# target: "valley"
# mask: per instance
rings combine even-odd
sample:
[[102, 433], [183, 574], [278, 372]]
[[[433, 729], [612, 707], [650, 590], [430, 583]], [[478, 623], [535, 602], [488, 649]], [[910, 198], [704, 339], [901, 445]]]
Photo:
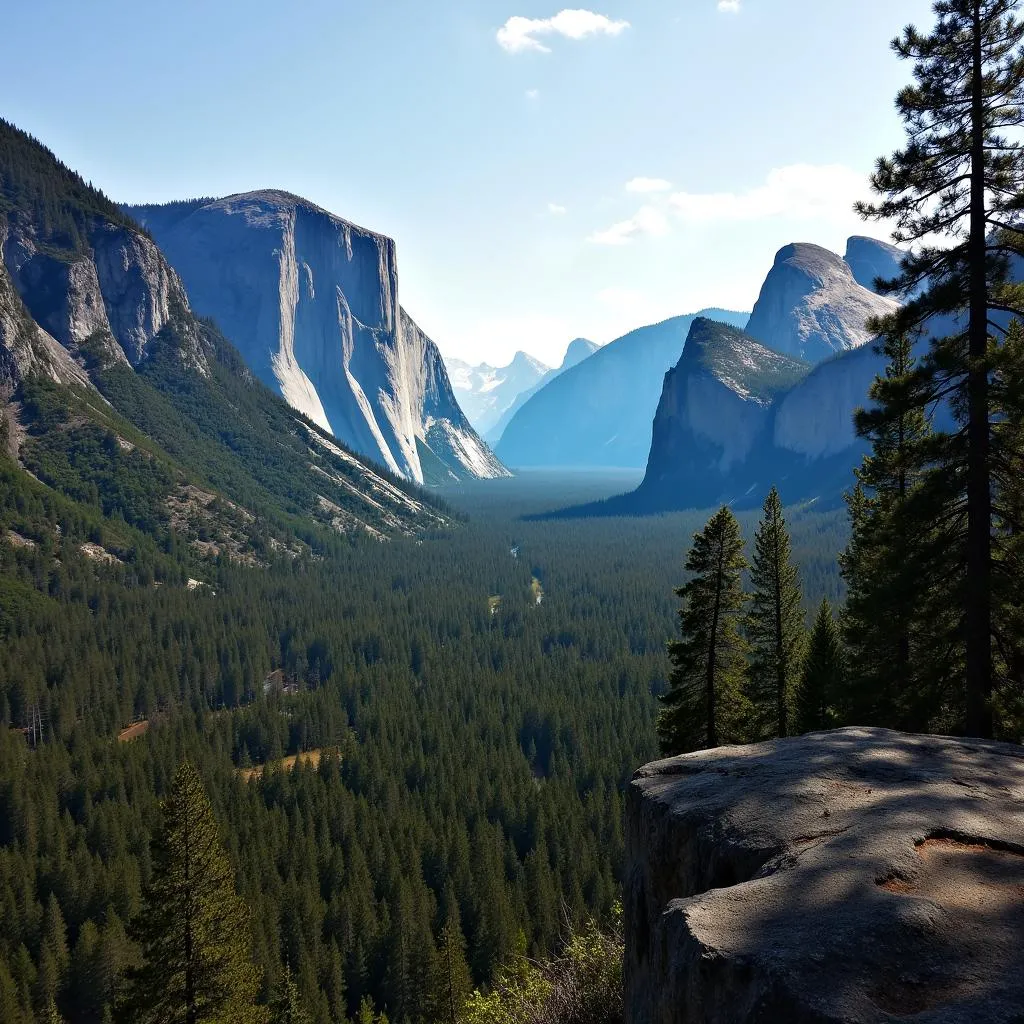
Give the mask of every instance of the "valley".
[[[473, 980], [485, 984], [523, 939], [536, 954], [555, 945], [565, 922], [610, 915], [622, 873], [621, 788], [634, 766], [655, 756], [654, 721], [666, 678], [664, 643], [672, 634], [685, 549], [706, 515], [699, 511], [642, 519], [595, 519], [580, 523], [531, 521], [524, 516], [608, 496], [636, 482], [636, 476], [537, 473], [455, 489], [444, 495], [466, 523], [421, 538], [334, 548], [327, 560], [279, 555], [260, 568], [223, 561], [207, 570], [208, 587], [194, 591], [168, 577], [155, 589], [138, 565], [110, 565], [71, 555], [26, 512], [4, 511], [1, 519], [40, 539], [34, 550], [1, 541], [0, 678], [19, 681], [3, 690], [3, 715], [9, 723], [37, 715], [54, 741], [35, 745], [6, 727], [0, 734], [0, 765], [4, 765], [4, 841], [24, 837], [0, 859], [0, 891], [15, 986], [28, 983], [15, 951], [32, 946], [34, 922], [54, 892], [69, 936], [99, 930], [108, 944], [101, 988], [93, 989], [84, 947], [69, 950], [78, 1021], [92, 1020], [127, 968], [128, 948], [113, 937], [137, 911], [146, 853], [138, 838], [156, 813], [160, 782], [184, 756], [201, 766], [238, 861], [240, 890], [253, 909], [256, 950], [269, 987], [281, 978], [285, 955], [301, 966], [300, 990], [331, 1019], [354, 1014], [365, 995], [401, 1014], [396, 990], [422, 999], [431, 957], [402, 960], [403, 943], [429, 943], [436, 916], [457, 905]], [[796, 514], [792, 530], [811, 602], [841, 593], [834, 555], [845, 541], [844, 515]], [[133, 742], [118, 742], [119, 732], [138, 717], [151, 723]], [[264, 678], [278, 670], [290, 692], [263, 694]], [[537, 601], [533, 579], [543, 579], [543, 603]], [[502, 595], [492, 615], [486, 600]]]
[[[0, 1024], [876, 1024], [909, 1017], [931, 1024], [1024, 1021], [1024, 601], [1024, 0], [911, 0], [935, 17], [931, 35], [904, 24], [883, 0], [841, 14], [834, 5], [718, 0], [524, 12], [494, 0], [458, 5], [319, 4], [299, 12], [253, 0], [243, 13], [187, 3], [124, 12], [59, 0], [3, 13], [12, 41], [0, 69], [11, 109], [0, 118]], [[885, 60], [912, 62], [911, 86], [897, 89]], [[46, 72], [23, 40], [47, 39]]]

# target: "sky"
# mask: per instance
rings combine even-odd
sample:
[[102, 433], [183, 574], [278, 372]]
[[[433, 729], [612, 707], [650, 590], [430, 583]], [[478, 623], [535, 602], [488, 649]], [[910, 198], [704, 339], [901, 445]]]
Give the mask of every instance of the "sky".
[[401, 302], [448, 356], [501, 365], [520, 348], [554, 366], [574, 336], [605, 343], [638, 326], [710, 306], [750, 310], [779, 247], [807, 240], [841, 252], [850, 233], [887, 236], [887, 226], [860, 222], [850, 207], [856, 198], [870, 198], [867, 179], [876, 158], [897, 148], [903, 135], [892, 101], [911, 73], [887, 45], [905, 24], [931, 25], [930, 0], [580, 0], [587, 8], [565, 7], [556, 0], [170, 0], [12, 1], [4, 9], [5, 51], [0, 67], [0, 114], [41, 139], [65, 162], [119, 202], [156, 202], [273, 187], [291, 191], [397, 241]]

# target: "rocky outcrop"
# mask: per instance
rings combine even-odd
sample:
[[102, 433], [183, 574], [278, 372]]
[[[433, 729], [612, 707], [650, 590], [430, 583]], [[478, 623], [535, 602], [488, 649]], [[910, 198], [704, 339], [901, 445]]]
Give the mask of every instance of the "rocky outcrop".
[[848, 241], [844, 259], [858, 284], [877, 293], [876, 281], [880, 279], [887, 281], [894, 279], [901, 273], [900, 263], [905, 253], [895, 245], [879, 240], [863, 236], [852, 236]]
[[652, 421], [661, 396], [664, 374], [678, 361], [692, 323], [699, 315], [743, 328], [747, 314], [705, 309], [701, 313], [673, 318], [634, 331], [606, 345], [544, 386], [523, 405], [507, 424], [496, 452], [503, 462], [514, 467], [567, 466], [644, 467], [650, 449]]
[[680, 361], [665, 376], [661, 399], [653, 423], [653, 435], [645, 478], [640, 489], [640, 499], [668, 493], [675, 500], [694, 507], [714, 503], [721, 498], [722, 483], [747, 462], [768, 426], [773, 400], [803, 378], [810, 369], [808, 364], [768, 349], [738, 329], [700, 317], [692, 323]]
[[446, 359], [445, 363], [459, 404], [476, 429], [484, 436], [490, 435], [496, 425], [524, 393], [532, 392], [551, 370], [548, 366], [526, 353], [519, 350], [507, 366], [495, 367], [485, 363], [473, 365], [457, 359]]
[[625, 992], [627, 1024], [770, 1024], [865, 1024], [911, 1018], [924, 1024], [1003, 1024], [1024, 1020], [1024, 749], [1014, 745], [866, 729], [846, 729], [742, 747], [717, 748], [650, 764], [636, 773], [626, 797]]
[[854, 414], [857, 409], [868, 405], [868, 392], [875, 377], [884, 371], [885, 360], [876, 350], [874, 345], [868, 345], [818, 365], [800, 382], [777, 400], [774, 411], [771, 435], [772, 446], [781, 453], [788, 453], [812, 461], [860, 449], [854, 427]]
[[576, 338], [568, 345], [560, 366], [549, 370], [532, 387], [518, 395], [514, 401], [485, 435], [485, 439], [495, 447], [499, 444], [506, 427], [521, 407], [536, 393], [561, 374], [582, 362], [600, 348], [599, 344], [583, 338]]
[[[24, 247], [21, 235], [15, 236], [8, 222], [0, 218], [0, 402], [9, 400], [22, 379], [29, 374], [40, 374], [60, 383], [91, 388], [88, 376], [56, 338], [33, 319], [8, 269], [7, 254]], [[50, 278], [39, 267], [37, 283], [26, 292], [33, 297], [45, 294], [57, 307], [69, 305], [63, 299], [69, 281], [81, 280], [80, 274], [70, 264], [58, 264]]]
[[86, 340], [107, 360], [138, 364], [144, 357], [148, 344], [170, 320], [172, 308], [189, 309], [184, 289], [153, 241], [141, 232], [97, 217], [89, 227], [87, 251], [58, 250], [38, 240], [34, 225], [17, 216], [6, 226], [2, 249], [3, 264], [17, 293], [34, 321], [77, 359]]
[[[443, 474], [496, 476], [507, 473], [491, 455], [463, 463], [460, 453], [464, 448], [486, 450], [462, 417], [432, 342], [407, 324], [399, 304], [395, 245], [392, 240], [345, 221], [303, 199], [284, 192], [268, 190], [208, 201], [131, 209], [149, 229], [185, 282], [193, 308], [214, 319], [259, 378], [305, 415], [358, 452], [419, 483], [436, 474], [425, 474], [420, 455], [431, 431], [466, 442], [435, 455], [446, 468]], [[433, 416], [425, 408], [428, 374], [437, 399]], [[423, 354], [428, 352], [433, 370], [429, 370]]]
[[806, 243], [795, 243], [780, 249], [745, 328], [749, 334], [776, 351], [813, 362], [866, 344], [873, 337], [866, 324], [871, 317], [883, 315], [898, 307], [896, 301], [878, 295], [858, 283], [850, 266], [837, 255], [821, 247]]

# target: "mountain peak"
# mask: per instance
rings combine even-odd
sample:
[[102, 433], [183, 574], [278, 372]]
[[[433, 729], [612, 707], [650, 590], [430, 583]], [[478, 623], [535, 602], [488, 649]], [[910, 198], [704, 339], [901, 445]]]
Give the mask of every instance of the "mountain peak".
[[596, 343], [581, 337], [572, 340], [568, 345], [559, 369], [564, 371], [578, 364], [596, 351], [600, 346]]
[[834, 354], [866, 344], [873, 337], [866, 325], [871, 318], [891, 313], [898, 306], [894, 300], [877, 295], [858, 282], [850, 265], [835, 253], [812, 243], [792, 243], [779, 250], [771, 270], [766, 278], [746, 328], [748, 333], [777, 352], [818, 361]]
[[866, 288], [876, 292], [875, 282], [879, 279], [887, 281], [896, 278], [901, 272], [901, 262], [906, 253], [901, 249], [887, 242], [865, 236], [852, 236], [848, 240], [844, 258], [857, 282]]

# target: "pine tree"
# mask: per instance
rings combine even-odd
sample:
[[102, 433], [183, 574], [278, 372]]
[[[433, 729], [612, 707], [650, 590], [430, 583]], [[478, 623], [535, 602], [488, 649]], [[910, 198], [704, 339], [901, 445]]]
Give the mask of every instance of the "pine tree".
[[[910, 386], [882, 411], [890, 418], [901, 408], [926, 408], [945, 401], [956, 417], [958, 430], [935, 433], [923, 485], [912, 503], [913, 519], [921, 530], [937, 532], [937, 548], [948, 556], [918, 582], [922, 592], [941, 590], [958, 612], [945, 637], [946, 663], [962, 664], [964, 725], [970, 734], [989, 736], [993, 733], [993, 539], [1000, 529], [994, 496], [1001, 459], [993, 449], [993, 426], [1000, 416], [992, 397], [993, 354], [1006, 332], [991, 314], [1024, 311], [1024, 288], [1008, 284], [1011, 258], [1024, 253], [1021, 237], [1015, 233], [1024, 187], [1024, 150], [1019, 135], [1024, 95], [1024, 25], [1013, 16], [1019, 0], [935, 0], [936, 26], [929, 36], [909, 27], [892, 44], [897, 55], [914, 63], [914, 84], [904, 88], [895, 101], [909, 136], [905, 150], [878, 161], [871, 185], [882, 201], [857, 207], [865, 217], [896, 219], [895, 241], [916, 245], [903, 261], [901, 274], [886, 289], [913, 298], [878, 326], [891, 335], [948, 330], [945, 337], [933, 337]], [[914, 536], [909, 519], [903, 538]], [[937, 234], [953, 244], [932, 243]]]
[[998, 485], [995, 500], [1000, 529], [995, 538], [996, 557], [994, 563], [996, 663], [996, 708], [998, 732], [1001, 738], [1018, 739], [1024, 734], [1024, 602], [1020, 597], [1021, 581], [1024, 577], [1024, 323], [1013, 320], [1005, 343], [998, 356], [994, 387], [996, 402], [1005, 416], [996, 426], [997, 436], [995, 447], [1004, 460], [997, 468]]
[[836, 717], [835, 699], [844, 689], [845, 657], [841, 632], [834, 618], [831, 606], [827, 599], [823, 599], [813, 625], [794, 701], [794, 722], [796, 732], [801, 733], [826, 729], [834, 726]]
[[427, 1020], [434, 1024], [458, 1024], [460, 1010], [472, 991], [472, 983], [465, 953], [466, 946], [460, 923], [458, 907], [453, 891], [449, 888], [445, 893], [447, 913], [438, 943], [429, 993]]
[[791, 544], [778, 491], [773, 486], [764, 503], [763, 514], [755, 535], [755, 549], [750, 574], [753, 591], [746, 621], [746, 631], [753, 655], [750, 670], [750, 696], [762, 736], [787, 736], [790, 732], [790, 707], [793, 691], [798, 682], [806, 637], [799, 572], [791, 559]]
[[302, 1005], [299, 990], [292, 976], [290, 965], [286, 965], [284, 983], [280, 995], [272, 1004], [270, 1014], [270, 1024], [312, 1024], [312, 1020]]
[[856, 471], [857, 485], [847, 497], [852, 537], [839, 562], [848, 588], [844, 625], [850, 672], [844, 717], [851, 722], [915, 730], [926, 729], [935, 702], [933, 692], [946, 670], [927, 663], [922, 633], [927, 622], [943, 618], [942, 610], [930, 607], [935, 593], [920, 586], [945, 554], [934, 546], [934, 533], [910, 514], [928, 454], [931, 431], [924, 410], [905, 401], [907, 389], [913, 386], [915, 363], [912, 340], [906, 334], [889, 334], [877, 349], [888, 358], [885, 374], [876, 378], [868, 394], [873, 406], [856, 414], [857, 434], [870, 442], [871, 448]]
[[249, 959], [251, 941], [247, 908], [235, 892], [233, 872], [219, 836], [216, 822], [197, 770], [187, 761], [178, 769], [163, 809], [163, 825], [152, 846], [153, 874], [145, 894], [143, 910], [133, 923], [136, 937], [142, 947], [143, 965], [132, 975], [130, 988], [122, 1008], [122, 1019], [143, 1024], [203, 1024], [229, 1020], [243, 1024], [265, 1024], [267, 1012], [255, 1003], [259, 987], [258, 973]]
[[741, 690], [746, 666], [746, 649], [739, 627], [744, 600], [740, 574], [747, 567], [739, 525], [728, 507], [723, 506], [708, 522], [703, 531], [695, 535], [685, 568], [695, 575], [676, 592], [683, 602], [679, 612], [682, 639], [670, 641], [669, 652], [673, 667], [657, 725], [662, 752], [669, 755], [744, 739], [750, 710]]

